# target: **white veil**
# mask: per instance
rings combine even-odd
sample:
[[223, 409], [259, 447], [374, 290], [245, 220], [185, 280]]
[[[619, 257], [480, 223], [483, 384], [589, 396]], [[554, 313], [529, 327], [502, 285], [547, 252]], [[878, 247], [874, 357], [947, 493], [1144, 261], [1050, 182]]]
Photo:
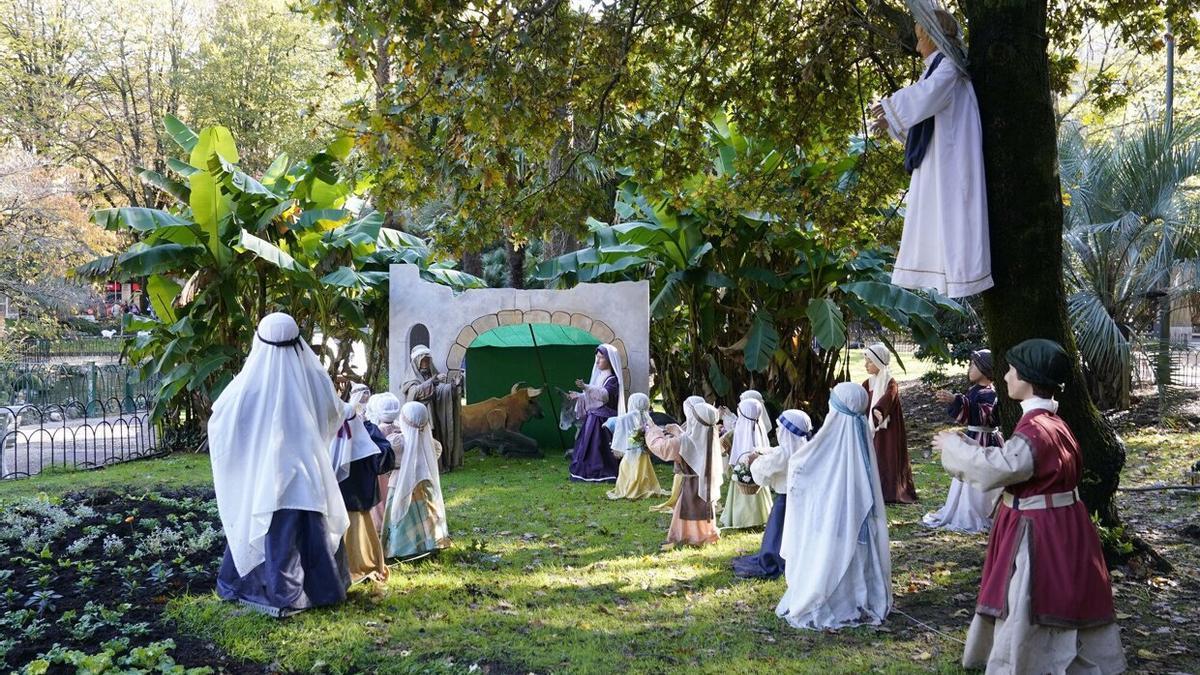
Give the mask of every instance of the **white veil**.
[[740, 397], [739, 401], [743, 401], [747, 399], [753, 399], [758, 401], [762, 406], [764, 413], [760, 418], [761, 422], [764, 427], [764, 436], [768, 436], [773, 428], [769, 414], [767, 414], [767, 407], [763, 395], [757, 390], [751, 389], [743, 392]]
[[963, 37], [962, 26], [958, 25], [957, 36], [952, 37], [944, 33], [935, 11], [943, 8], [939, 6], [936, 0], [905, 0], [917, 24], [921, 26], [930, 37], [940, 52], [948, 58], [963, 75], [969, 77], [967, 51]]
[[[869, 376], [868, 380], [872, 391], [872, 395], [869, 408], [873, 408], [887, 392], [888, 385], [892, 379], [890, 371], [890, 353], [884, 343], [875, 343], [864, 348], [864, 355], [879, 369], [876, 374]], [[869, 421], [873, 424], [873, 420]]]
[[[681, 440], [680, 455], [684, 460], [699, 476], [697, 493], [700, 498], [712, 504], [720, 499], [722, 482], [720, 441], [715, 426], [719, 419], [719, 411], [699, 397], [690, 397], [683, 403], [686, 422]], [[708, 479], [709, 466], [713, 467], [711, 484]]]
[[866, 390], [854, 383], [839, 383], [830, 394], [830, 411], [821, 429], [802, 451], [791, 455], [786, 508], [780, 555], [790, 563], [784, 567], [788, 587], [775, 612], [796, 627], [821, 629], [836, 628], [861, 623], [860, 616], [865, 612], [869, 622], [878, 624], [891, 609], [890, 558], [886, 516], [874, 450], [865, 420], [868, 406]]
[[733, 431], [733, 440], [728, 462], [730, 466], [739, 464], [757, 448], [768, 447], [769, 441], [762, 421], [766, 416], [763, 406], [758, 400], [751, 398], [745, 398], [739, 404], [737, 410], [737, 418]]
[[430, 498], [426, 505], [432, 509], [442, 508], [442, 496], [429, 409], [421, 402], [409, 402], [402, 407], [399, 422], [404, 442], [404, 450], [389, 485], [387, 504], [388, 522], [399, 523], [411, 506], [413, 491], [421, 481], [431, 482]]
[[791, 409], [783, 412], [779, 417], [778, 446], [766, 449], [756, 449], [761, 456], [749, 467], [756, 484], [770, 487], [774, 492], [783, 494], [787, 492], [788, 469], [791, 457], [804, 450], [812, 435], [810, 417], [801, 410]]
[[329, 376], [309, 346], [300, 338], [297, 324], [288, 314], [276, 313], [262, 318], [244, 367], [216, 399], [208, 426], [211, 464], [220, 517], [236, 569], [243, 577], [265, 560], [264, 541], [275, 510], [292, 509], [318, 512], [324, 515], [330, 553], [336, 552], [349, 523], [329, 454], [330, 443], [345, 419], [347, 406], [338, 397]]
[[650, 419], [649, 415], [650, 403], [648, 396], [642, 393], [633, 393], [628, 400], [628, 412], [613, 418], [613, 436], [611, 446], [614, 453], [624, 453], [636, 448], [630, 443], [632, 438], [638, 430], [643, 429]]
[[623, 371], [621, 359], [618, 351], [613, 345], [605, 343], [598, 346], [597, 350], [603, 350], [610, 365], [610, 371], [601, 370], [594, 364], [589, 382], [590, 386], [603, 387], [609, 375], [616, 376], [618, 383], [618, 401], [607, 401], [616, 410], [618, 415], [624, 415], [626, 411], [625, 392], [625, 384], [623, 378]]

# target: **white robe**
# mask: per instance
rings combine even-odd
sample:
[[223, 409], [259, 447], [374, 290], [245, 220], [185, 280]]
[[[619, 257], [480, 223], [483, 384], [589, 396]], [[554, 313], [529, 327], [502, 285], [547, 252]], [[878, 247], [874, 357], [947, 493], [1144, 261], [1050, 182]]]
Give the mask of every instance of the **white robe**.
[[[931, 142], [921, 164], [912, 174], [901, 243], [892, 278], [892, 284], [911, 289], [933, 289], [952, 298], [971, 296], [992, 287], [991, 263], [981, 126], [976, 98], [970, 80], [957, 69], [949, 59], [944, 59], [931, 74], [881, 100], [892, 138], [904, 142], [910, 128], [932, 115], [935, 127]], [[925, 59], [927, 64], [932, 63], [935, 52]]]

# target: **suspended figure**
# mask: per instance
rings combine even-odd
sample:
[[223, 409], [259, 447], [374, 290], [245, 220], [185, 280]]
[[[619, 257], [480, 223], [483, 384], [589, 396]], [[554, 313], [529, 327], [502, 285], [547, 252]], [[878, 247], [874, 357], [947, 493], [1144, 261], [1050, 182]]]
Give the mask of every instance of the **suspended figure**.
[[931, 289], [953, 298], [971, 296], [993, 287], [981, 125], [976, 97], [966, 67], [966, 52], [958, 22], [948, 12], [933, 7], [927, 0], [907, 0], [916, 20], [917, 48], [926, 65], [920, 80], [886, 97], [872, 108], [874, 131], [904, 143], [905, 168], [911, 175], [902, 235], [891, 283], [910, 289]]

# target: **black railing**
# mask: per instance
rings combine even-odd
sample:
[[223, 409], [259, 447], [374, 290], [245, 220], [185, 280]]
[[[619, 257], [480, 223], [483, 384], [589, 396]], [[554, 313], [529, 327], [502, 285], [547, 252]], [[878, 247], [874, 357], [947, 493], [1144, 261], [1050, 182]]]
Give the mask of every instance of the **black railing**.
[[[1200, 349], [1192, 349], [1188, 343], [1173, 343], [1169, 346], [1170, 376], [1170, 385], [1189, 388], [1200, 388]], [[1135, 387], [1158, 386], [1158, 363], [1160, 348], [1156, 341], [1147, 340], [1136, 345], [1132, 352], [1132, 380]]]
[[17, 351], [22, 361], [35, 363], [49, 361], [56, 359], [103, 358], [114, 360], [120, 358], [125, 342], [124, 338], [129, 336], [117, 335], [112, 338], [87, 336], [53, 339], [27, 339], [19, 345]]
[[126, 365], [114, 364], [99, 365], [92, 363], [80, 365], [33, 363], [0, 363], [0, 406], [16, 406], [29, 405], [45, 407], [57, 404], [70, 405], [76, 402], [149, 399], [153, 397], [158, 387], [157, 379], [143, 381], [139, 379], [137, 370]]
[[145, 396], [128, 397], [41, 406], [34, 405], [0, 406], [0, 479], [29, 477], [50, 468], [86, 469], [165, 453], [160, 450], [160, 427], [150, 418], [149, 401]]

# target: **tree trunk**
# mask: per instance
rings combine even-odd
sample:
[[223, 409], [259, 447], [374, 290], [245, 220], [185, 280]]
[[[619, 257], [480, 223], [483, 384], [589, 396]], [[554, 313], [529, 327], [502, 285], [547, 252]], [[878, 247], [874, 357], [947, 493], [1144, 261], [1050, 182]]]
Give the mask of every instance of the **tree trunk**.
[[461, 260], [461, 267], [464, 272], [471, 275], [482, 278], [483, 276], [483, 265], [482, 254], [477, 251], [464, 251]]
[[1060, 341], [1076, 363], [1061, 401], [1060, 414], [1071, 427], [1083, 451], [1084, 471], [1079, 487], [1084, 503], [1108, 525], [1118, 522], [1114, 497], [1125, 458], [1124, 446], [1094, 406], [1085, 383], [1066, 310], [1062, 270], [1063, 213], [1057, 163], [1057, 132], [1049, 79], [1046, 36], [1047, 0], [965, 0], [963, 5], [970, 29], [970, 63], [982, 121], [991, 233], [992, 274], [997, 285], [983, 296], [984, 318], [993, 355], [998, 363], [996, 384], [1002, 395], [1001, 419], [1009, 432], [1019, 416], [1019, 407], [1005, 396], [1002, 363], [1006, 350], [1024, 339], [1039, 337]]
[[506, 237], [505, 244], [505, 252], [510, 281], [510, 286], [515, 289], [525, 289], [525, 270], [526, 250], [524, 246], [515, 245], [510, 238]]

